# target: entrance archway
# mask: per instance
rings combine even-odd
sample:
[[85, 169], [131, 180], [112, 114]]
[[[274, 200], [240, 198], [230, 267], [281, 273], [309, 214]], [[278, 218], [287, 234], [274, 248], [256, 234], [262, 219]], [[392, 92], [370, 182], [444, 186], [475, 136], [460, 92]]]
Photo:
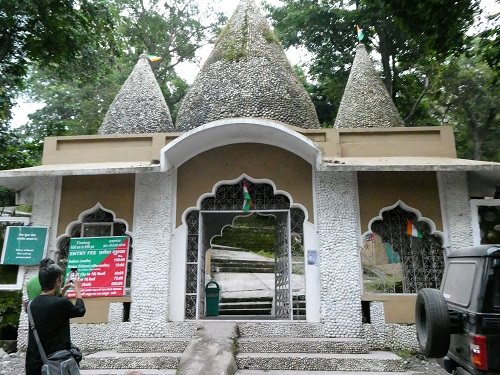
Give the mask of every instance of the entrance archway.
[[[235, 219], [255, 214], [270, 215], [274, 217], [274, 280], [273, 313], [264, 319], [280, 319], [291, 320], [304, 318], [305, 305], [305, 294], [300, 295], [297, 291], [304, 290], [304, 286], [300, 287], [296, 285], [299, 278], [304, 285], [305, 268], [304, 263], [304, 226], [305, 214], [301, 207], [291, 205], [290, 199], [286, 193], [275, 192], [274, 187], [269, 183], [262, 182], [256, 183], [246, 178], [242, 178], [235, 183], [218, 185], [213, 195], [204, 198], [200, 201], [199, 208], [190, 211], [184, 216], [187, 228], [186, 239], [186, 278], [184, 319], [203, 319], [205, 315], [205, 299], [204, 288], [206, 284], [206, 255], [211, 246], [212, 239], [216, 236], [220, 236], [224, 228], [234, 224]], [[253, 203], [252, 209], [248, 212], [243, 210], [243, 187], [245, 183]], [[303, 309], [297, 308], [300, 303]]]

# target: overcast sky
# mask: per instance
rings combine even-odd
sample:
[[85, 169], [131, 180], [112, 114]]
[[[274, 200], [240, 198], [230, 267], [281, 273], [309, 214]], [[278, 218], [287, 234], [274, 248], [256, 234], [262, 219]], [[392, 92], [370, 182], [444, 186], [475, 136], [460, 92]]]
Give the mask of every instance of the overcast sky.
[[[206, 46], [197, 53], [201, 61], [197, 64], [193, 63], [189, 64], [180, 64], [177, 70], [179, 75], [190, 83], [193, 81], [201, 66], [212, 50], [212, 46]], [[17, 127], [25, 124], [28, 120], [27, 115], [44, 106], [39, 103], [27, 103], [20, 99], [18, 101], [19, 104], [13, 108], [13, 119], [11, 125]], [[229, 17], [231, 16], [239, 2], [238, 0], [220, 0], [217, 6]], [[500, 12], [500, 4], [495, 0], [481, 0], [481, 7], [485, 10], [485, 14], [492, 14]], [[292, 49], [285, 52], [288, 58], [292, 64], [299, 64], [307, 61], [307, 57], [298, 50]], [[280, 0], [267, 0], [267, 2], [276, 5], [280, 4]], [[200, 3], [200, 7], [207, 3], [207, 0], [196, 0]], [[257, 5], [261, 3], [261, 0], [256, 0]], [[486, 22], [484, 16], [482, 22]]]

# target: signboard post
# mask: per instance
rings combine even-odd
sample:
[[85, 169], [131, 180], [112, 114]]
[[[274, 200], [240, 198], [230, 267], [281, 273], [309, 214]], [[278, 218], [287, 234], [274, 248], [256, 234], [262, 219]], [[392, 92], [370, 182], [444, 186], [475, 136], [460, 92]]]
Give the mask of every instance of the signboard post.
[[[66, 271], [66, 279], [72, 268], [76, 268], [81, 280], [81, 293], [84, 297], [123, 296], [126, 282], [128, 252], [129, 246], [129, 237], [125, 236], [110, 237], [72, 238], [70, 242], [68, 257], [68, 263]], [[71, 289], [68, 295], [71, 299], [75, 294]]]
[[6, 229], [2, 255], [1, 264], [10, 265], [36, 265], [42, 260], [46, 250], [48, 238], [48, 227], [16, 226], [8, 226]]

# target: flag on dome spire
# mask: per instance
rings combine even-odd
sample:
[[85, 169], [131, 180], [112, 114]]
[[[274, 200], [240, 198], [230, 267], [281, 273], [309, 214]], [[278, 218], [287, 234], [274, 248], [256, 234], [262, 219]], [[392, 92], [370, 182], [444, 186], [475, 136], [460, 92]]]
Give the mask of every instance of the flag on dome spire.
[[357, 29], [358, 40], [361, 42], [365, 35], [364, 34], [362, 29], [357, 25], [356, 27]]
[[253, 203], [249, 194], [246, 184], [246, 182], [244, 182], [243, 185], [243, 211], [248, 212], [253, 205]]
[[154, 55], [152, 55], [148, 54], [147, 56], [150, 61], [153, 62], [158, 61], [162, 59], [162, 57]]

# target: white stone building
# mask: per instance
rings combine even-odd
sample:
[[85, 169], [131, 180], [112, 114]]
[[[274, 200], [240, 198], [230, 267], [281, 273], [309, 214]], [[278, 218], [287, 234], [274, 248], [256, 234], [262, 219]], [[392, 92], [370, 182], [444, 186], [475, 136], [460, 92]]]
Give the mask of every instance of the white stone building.
[[[19, 202], [33, 203], [32, 225], [49, 227], [48, 255], [60, 260], [67, 254], [68, 238], [90, 235], [127, 235], [132, 239], [130, 292], [124, 297], [87, 298], [88, 314], [71, 326], [75, 342], [85, 349], [111, 348], [124, 338], [173, 336], [192, 332], [205, 317], [205, 256], [212, 238], [237, 217], [250, 214], [242, 210], [244, 181], [255, 204], [250, 213], [276, 217], [276, 282], [273, 314], [252, 324], [243, 322], [239, 329], [277, 335], [292, 332], [310, 337], [366, 338], [373, 348], [415, 348], [413, 313], [416, 291], [423, 287], [439, 287], [446, 252], [485, 241], [481, 236], [479, 208], [499, 205], [493, 197], [500, 177], [500, 164], [458, 159], [451, 127], [405, 127], [363, 46], [359, 45], [334, 129], [320, 128], [313, 104], [290, 66], [281, 47], [253, 0], [242, 0], [184, 100], [174, 125], [146, 56], [142, 56], [112, 104], [97, 136], [48, 137], [45, 142], [42, 166], [0, 172], [0, 183], [17, 191]], [[300, 239], [302, 286], [293, 286], [292, 237]], [[297, 316], [293, 310], [295, 289], [304, 290], [305, 316]], [[22, 312], [18, 346], [26, 346], [27, 316]], [[408, 220], [424, 235], [416, 239], [406, 234]], [[23, 283], [36, 272], [38, 267], [25, 267], [21, 272]], [[108, 231], [101, 231], [103, 223], [108, 223]]]

